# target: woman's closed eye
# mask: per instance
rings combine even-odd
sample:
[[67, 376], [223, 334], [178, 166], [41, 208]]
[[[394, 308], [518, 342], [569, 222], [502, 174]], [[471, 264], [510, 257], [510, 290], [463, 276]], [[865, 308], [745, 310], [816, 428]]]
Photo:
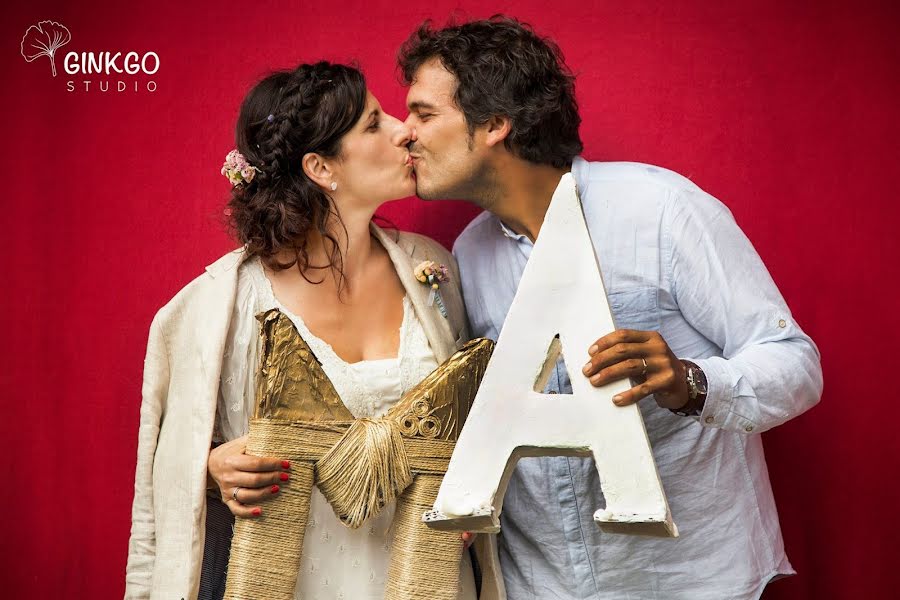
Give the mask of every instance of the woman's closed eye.
[[381, 111], [377, 107], [369, 113], [369, 122], [365, 130], [365, 131], [369, 132], [373, 132], [377, 131], [380, 127], [380, 123], [382, 115]]

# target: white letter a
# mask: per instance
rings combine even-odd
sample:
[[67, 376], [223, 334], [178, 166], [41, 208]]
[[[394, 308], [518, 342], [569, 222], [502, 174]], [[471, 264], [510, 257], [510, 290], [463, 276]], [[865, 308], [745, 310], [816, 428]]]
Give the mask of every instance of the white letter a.
[[565, 455], [594, 456], [607, 506], [593, 517], [603, 531], [662, 536], [677, 536], [638, 406], [616, 407], [610, 398], [632, 386], [626, 379], [595, 389], [581, 373], [581, 362], [570, 368], [573, 395], [548, 395], [535, 390], [542, 390], [550, 371], [544, 366], [559, 353], [560, 344], [571, 356], [583, 351], [586, 362], [588, 348], [597, 338], [615, 329], [596, 257], [584, 219], [573, 176], [565, 174], [555, 192], [468, 418], [460, 435], [433, 509], [423, 518], [432, 528], [490, 532], [499, 531], [499, 517], [508, 480], [519, 457]]

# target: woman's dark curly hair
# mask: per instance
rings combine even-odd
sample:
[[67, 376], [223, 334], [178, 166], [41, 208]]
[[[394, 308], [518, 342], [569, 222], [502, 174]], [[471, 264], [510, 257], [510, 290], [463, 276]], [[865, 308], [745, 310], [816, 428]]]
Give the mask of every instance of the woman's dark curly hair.
[[574, 92], [574, 77], [565, 64], [561, 51], [551, 39], [538, 37], [529, 25], [502, 15], [496, 15], [488, 19], [434, 29], [429, 20], [422, 24], [401, 47], [398, 60], [404, 83], [411, 86], [418, 68], [436, 56], [445, 68], [459, 80], [454, 100], [465, 116], [470, 135], [493, 116], [502, 115], [511, 119], [511, 131], [505, 142], [506, 148], [520, 158], [535, 163], [561, 168], [571, 166], [573, 158], [583, 150], [578, 130], [581, 121]]
[[[362, 74], [357, 68], [322, 61], [314, 64], [301, 64], [297, 69], [273, 72], [254, 86], [243, 100], [236, 126], [236, 148], [257, 171], [251, 182], [233, 186], [229, 203], [231, 232], [247, 249], [249, 255], [258, 255], [271, 269], [286, 269], [297, 265], [305, 278], [307, 269], [335, 269], [343, 282], [342, 259], [339, 244], [329, 226], [331, 219], [344, 226], [329, 196], [304, 173], [301, 162], [306, 153], [314, 152], [326, 157], [340, 156], [340, 139], [360, 120], [366, 104], [366, 83]], [[308, 236], [313, 230], [330, 242], [330, 263], [325, 265], [310, 265], [307, 247]], [[275, 256], [281, 250], [291, 250], [296, 258], [288, 263], [279, 262]]]

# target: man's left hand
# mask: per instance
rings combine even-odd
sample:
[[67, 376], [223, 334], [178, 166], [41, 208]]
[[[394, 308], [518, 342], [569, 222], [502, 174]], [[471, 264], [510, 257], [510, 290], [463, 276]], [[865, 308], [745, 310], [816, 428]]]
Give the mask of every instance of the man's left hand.
[[638, 385], [615, 396], [612, 401], [619, 406], [630, 405], [654, 393], [657, 404], [664, 408], [679, 409], [687, 405], [689, 398], [685, 367], [673, 353], [659, 332], [621, 329], [613, 332], [597, 340], [589, 350], [590, 360], [582, 370], [593, 386], [599, 387], [624, 378], [632, 378]]

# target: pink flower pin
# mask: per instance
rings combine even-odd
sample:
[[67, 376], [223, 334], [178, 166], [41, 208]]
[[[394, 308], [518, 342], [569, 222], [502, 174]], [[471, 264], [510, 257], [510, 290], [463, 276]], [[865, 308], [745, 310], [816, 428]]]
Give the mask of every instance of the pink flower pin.
[[228, 153], [220, 173], [225, 176], [233, 186], [243, 185], [252, 181], [259, 169], [249, 164], [245, 157], [236, 149]]

